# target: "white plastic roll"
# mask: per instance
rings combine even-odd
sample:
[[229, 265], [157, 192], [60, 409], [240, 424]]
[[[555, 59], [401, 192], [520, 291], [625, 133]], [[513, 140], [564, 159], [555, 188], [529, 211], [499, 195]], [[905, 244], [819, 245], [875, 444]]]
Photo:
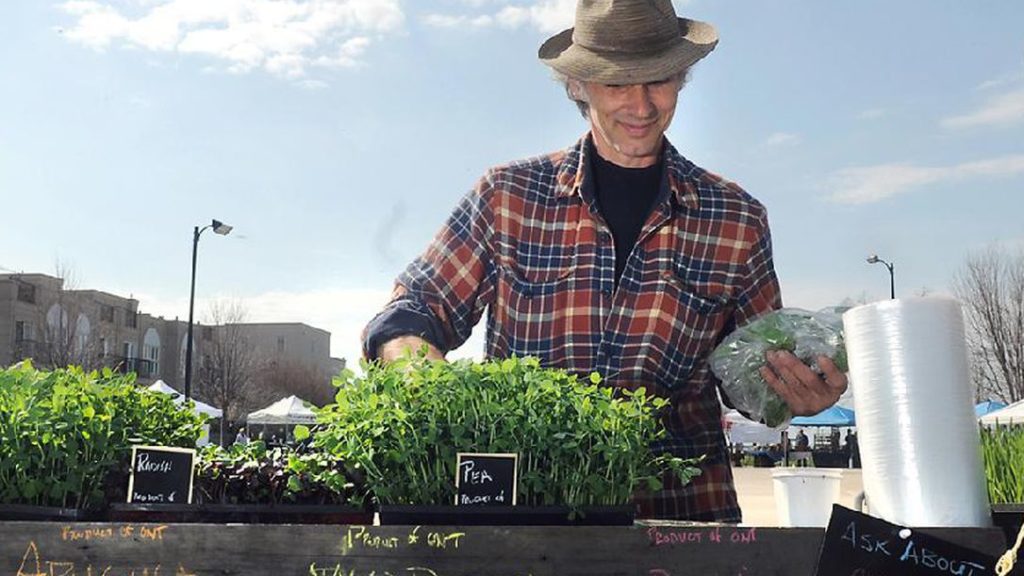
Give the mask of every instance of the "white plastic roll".
[[973, 407], [961, 304], [949, 297], [927, 297], [884, 301], [851, 309], [843, 317], [863, 471], [863, 483], [870, 513], [893, 523], [916, 527], [989, 527], [991, 523], [978, 430]]

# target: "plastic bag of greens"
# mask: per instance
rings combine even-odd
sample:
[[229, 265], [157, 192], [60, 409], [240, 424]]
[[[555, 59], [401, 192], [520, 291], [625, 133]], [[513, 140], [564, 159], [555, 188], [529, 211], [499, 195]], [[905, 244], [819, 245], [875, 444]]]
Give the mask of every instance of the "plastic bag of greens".
[[830, 312], [814, 312], [793, 308], [784, 308], [764, 315], [727, 336], [711, 355], [711, 369], [721, 381], [723, 389], [734, 406], [754, 420], [775, 428], [788, 424], [792, 415], [786, 403], [764, 380], [759, 371], [766, 363], [766, 352], [773, 350], [788, 350], [820, 374], [815, 358], [822, 355], [831, 358], [840, 370], [847, 371], [846, 351], [843, 339], [841, 315]]

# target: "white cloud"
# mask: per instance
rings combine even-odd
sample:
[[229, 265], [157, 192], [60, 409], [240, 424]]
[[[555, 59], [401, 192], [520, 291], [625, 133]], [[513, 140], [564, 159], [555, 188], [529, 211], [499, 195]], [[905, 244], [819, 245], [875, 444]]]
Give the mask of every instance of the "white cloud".
[[73, 22], [62, 28], [63, 37], [100, 51], [117, 44], [156, 52], [204, 55], [221, 61], [223, 69], [238, 74], [260, 69], [283, 78], [297, 79], [304, 77], [309, 66], [350, 67], [359, 65], [371, 37], [397, 32], [403, 24], [404, 16], [398, 0], [137, 0], [133, 12], [123, 7], [125, 3], [108, 0], [71, 0], [60, 5]]
[[971, 177], [994, 177], [1024, 174], [1024, 154], [999, 157], [949, 166], [930, 167], [896, 163], [872, 166], [845, 168], [834, 173], [827, 179], [829, 187], [834, 191], [827, 197], [833, 202], [847, 204], [864, 204], [880, 201], [892, 196], [909, 192], [924, 185], [956, 181]]
[[494, 25], [494, 18], [489, 15], [479, 15], [475, 16], [463, 15], [455, 15], [431, 14], [424, 17], [424, 23], [432, 27], [455, 29], [470, 27], [475, 28], [486, 28]]
[[334, 68], [355, 67], [361, 64], [360, 58], [372, 41], [366, 37], [360, 36], [348, 40], [338, 47], [336, 51], [333, 55], [325, 55], [316, 59], [315, 64], [322, 67]]
[[489, 4], [500, 3], [504, 2], [506, 0], [455, 0], [459, 3], [468, 6], [476, 8]]
[[[322, 289], [303, 292], [276, 291], [240, 298], [224, 295], [196, 299], [195, 314], [196, 322], [205, 322], [211, 303], [227, 299], [239, 302], [246, 313], [246, 322], [299, 322], [331, 332], [331, 356], [345, 358], [351, 367], [355, 367], [361, 355], [361, 332], [372, 316], [384, 306], [390, 295], [390, 290], [352, 289]], [[147, 294], [135, 294], [141, 312], [157, 316], [187, 320], [188, 300], [184, 298], [165, 300]], [[448, 354], [449, 359], [472, 357], [479, 359], [483, 355], [482, 324], [471, 338], [459, 349]]]
[[[493, 26], [513, 29], [528, 26], [545, 33], [555, 33], [572, 26], [575, 12], [576, 0], [537, 0], [532, 4], [523, 6], [517, 5], [507, 5], [485, 14], [468, 15], [430, 14], [423, 19], [426, 24], [437, 27], [446, 28], [475, 27], [480, 28]], [[468, 0], [465, 4], [475, 8], [483, 6], [485, 2]]]
[[[577, 0], [537, 0], [514, 3], [510, 0], [457, 0], [459, 4], [475, 10], [491, 5], [501, 5], [484, 14], [429, 14], [422, 20], [428, 25], [440, 28], [476, 28], [497, 27], [509, 29], [529, 27], [546, 34], [553, 34], [573, 26]], [[689, 0], [675, 0], [676, 7], [690, 4]]]
[[772, 134], [764, 141], [763, 145], [770, 147], [792, 146], [800, 143], [801, 139], [799, 135], [783, 132], [777, 132]]
[[542, 0], [528, 7], [518, 7], [510, 6], [503, 9], [497, 14], [497, 19], [500, 24], [508, 27], [531, 26], [544, 33], [556, 33], [573, 25], [576, 4], [576, 0]]
[[940, 122], [943, 127], [952, 129], [967, 128], [982, 126], [1005, 126], [1024, 122], [1024, 88], [991, 97], [981, 108], [967, 114], [945, 118]]
[[1012, 73], [1008, 73], [994, 79], [988, 80], [978, 85], [976, 89], [980, 91], [989, 90], [1019, 83], [1024, 80], [1024, 72], [1014, 72]]

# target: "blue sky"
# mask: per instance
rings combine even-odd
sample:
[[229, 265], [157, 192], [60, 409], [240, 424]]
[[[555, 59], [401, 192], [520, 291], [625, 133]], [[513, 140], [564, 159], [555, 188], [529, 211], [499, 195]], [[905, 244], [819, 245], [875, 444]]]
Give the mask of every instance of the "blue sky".
[[[7, 0], [0, 10], [0, 270], [53, 273], [57, 260], [74, 269], [77, 285], [137, 298], [144, 313], [187, 317], [192, 227], [217, 218], [236, 227], [229, 237], [204, 234], [199, 249], [196, 314], [201, 319], [213, 299], [241, 299], [253, 321], [301, 321], [332, 331], [332, 353], [350, 358], [358, 353], [358, 331], [385, 299], [395, 274], [424, 247], [455, 203], [490, 165], [569, 146], [587, 127], [535, 54], [545, 37], [571, 25], [574, 2], [563, 0]], [[669, 138], [690, 159], [739, 183], [768, 207], [786, 305], [815, 309], [850, 298], [873, 300], [888, 297], [887, 271], [863, 260], [871, 252], [895, 263], [898, 295], [945, 291], [967, 255], [995, 243], [1020, 248], [1024, 235], [1024, 3], [1008, 0], [979, 3], [932, 0], [833, 2], [813, 1], [693, 0], [675, 3], [679, 14], [712, 22], [720, 29], [720, 45], [696, 70], [683, 92]], [[460, 354], [479, 354], [476, 338]]]

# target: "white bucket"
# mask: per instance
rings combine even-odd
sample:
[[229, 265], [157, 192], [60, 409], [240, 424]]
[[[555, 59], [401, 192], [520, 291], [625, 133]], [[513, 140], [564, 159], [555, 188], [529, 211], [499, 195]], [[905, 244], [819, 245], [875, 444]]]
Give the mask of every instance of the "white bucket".
[[839, 501], [840, 491], [841, 471], [833, 469], [807, 468], [777, 468], [772, 470], [774, 494], [779, 525], [785, 527], [826, 527], [831, 514], [832, 505]]

